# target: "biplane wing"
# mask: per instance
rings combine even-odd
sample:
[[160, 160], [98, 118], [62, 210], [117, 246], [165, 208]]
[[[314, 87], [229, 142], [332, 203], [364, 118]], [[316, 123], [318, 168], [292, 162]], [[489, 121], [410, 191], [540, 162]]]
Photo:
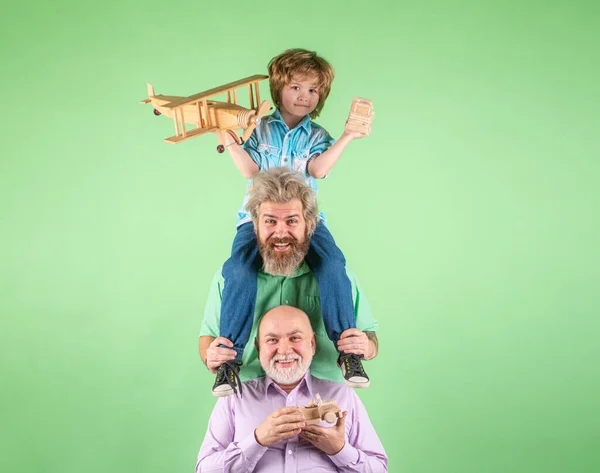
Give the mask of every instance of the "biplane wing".
[[[205, 100], [215, 95], [227, 92], [245, 86], [251, 86], [269, 77], [265, 75], [255, 75], [233, 82], [187, 97], [182, 98], [166, 104], [163, 106], [170, 109], [179, 107], [191, 103], [197, 102], [201, 100]], [[257, 98], [257, 104], [259, 101]], [[251, 104], [252, 108], [253, 104]]]
[[195, 137], [211, 132], [217, 131], [219, 128], [215, 126], [207, 128], [197, 128], [190, 130], [186, 130], [185, 134], [180, 134], [164, 139], [165, 142], [175, 144], [189, 139]]

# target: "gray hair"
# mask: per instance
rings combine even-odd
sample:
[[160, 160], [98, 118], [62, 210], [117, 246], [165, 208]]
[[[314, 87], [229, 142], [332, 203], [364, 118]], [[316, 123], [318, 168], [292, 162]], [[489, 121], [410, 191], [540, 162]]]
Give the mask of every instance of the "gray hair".
[[283, 204], [287, 203], [296, 198], [301, 201], [303, 209], [303, 215], [307, 225], [311, 228], [311, 232], [315, 230], [318, 211], [317, 201], [315, 193], [311, 187], [307, 185], [302, 175], [285, 167], [280, 167], [276, 168], [272, 168], [264, 172], [260, 172], [255, 176], [248, 193], [248, 200], [245, 206], [246, 210], [251, 214], [254, 225], [258, 223], [260, 204], [267, 201]]

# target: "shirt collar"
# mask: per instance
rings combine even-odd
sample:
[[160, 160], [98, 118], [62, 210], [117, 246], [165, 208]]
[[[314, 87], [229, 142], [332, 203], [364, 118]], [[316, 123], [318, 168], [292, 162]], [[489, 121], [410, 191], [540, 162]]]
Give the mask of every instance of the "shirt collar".
[[[310, 272], [310, 269], [304, 260], [301, 265], [296, 269], [294, 273], [290, 276], [287, 278], [295, 278], [303, 275], [309, 272]], [[285, 276], [277, 276], [266, 273], [261, 268], [260, 272], [268, 276], [272, 277], [276, 277], [285, 278]]]
[[[274, 113], [270, 115], [267, 119], [267, 123], [276, 122], [280, 122], [289, 132], [289, 128], [283, 119], [280, 112], [279, 108], [277, 107]], [[303, 128], [306, 132], [310, 134], [311, 130], [311, 124], [310, 115], [306, 115], [297, 126], [296, 128]]]

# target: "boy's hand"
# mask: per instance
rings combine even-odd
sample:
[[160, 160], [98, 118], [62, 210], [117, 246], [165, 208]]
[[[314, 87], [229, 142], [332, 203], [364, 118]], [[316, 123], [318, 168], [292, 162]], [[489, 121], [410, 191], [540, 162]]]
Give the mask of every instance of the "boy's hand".
[[236, 143], [236, 141], [233, 137], [229, 131], [216, 130], [215, 132], [219, 137], [225, 148], [226, 148]]
[[234, 360], [236, 355], [236, 351], [228, 348], [218, 347], [222, 344], [232, 347], [234, 346], [232, 342], [224, 337], [217, 337], [209, 346], [207, 350], [206, 365], [211, 373], [216, 374], [220, 366], [226, 361]]
[[370, 135], [371, 131], [371, 128], [369, 124], [368, 128], [365, 133], [357, 132], [359, 131], [349, 130], [345, 130], [342, 136], [347, 136], [350, 140], [363, 138]]

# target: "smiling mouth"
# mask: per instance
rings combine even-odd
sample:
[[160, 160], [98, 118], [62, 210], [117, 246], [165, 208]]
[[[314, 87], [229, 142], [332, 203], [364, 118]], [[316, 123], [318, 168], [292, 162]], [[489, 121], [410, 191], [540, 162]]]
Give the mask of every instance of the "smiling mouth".
[[290, 244], [288, 243], [275, 243], [273, 246], [274, 250], [279, 252], [286, 251], [290, 248]]
[[294, 366], [292, 365], [298, 361], [295, 359], [291, 360], [285, 361], [277, 361], [275, 362], [279, 367], [284, 368], [288, 368]]

